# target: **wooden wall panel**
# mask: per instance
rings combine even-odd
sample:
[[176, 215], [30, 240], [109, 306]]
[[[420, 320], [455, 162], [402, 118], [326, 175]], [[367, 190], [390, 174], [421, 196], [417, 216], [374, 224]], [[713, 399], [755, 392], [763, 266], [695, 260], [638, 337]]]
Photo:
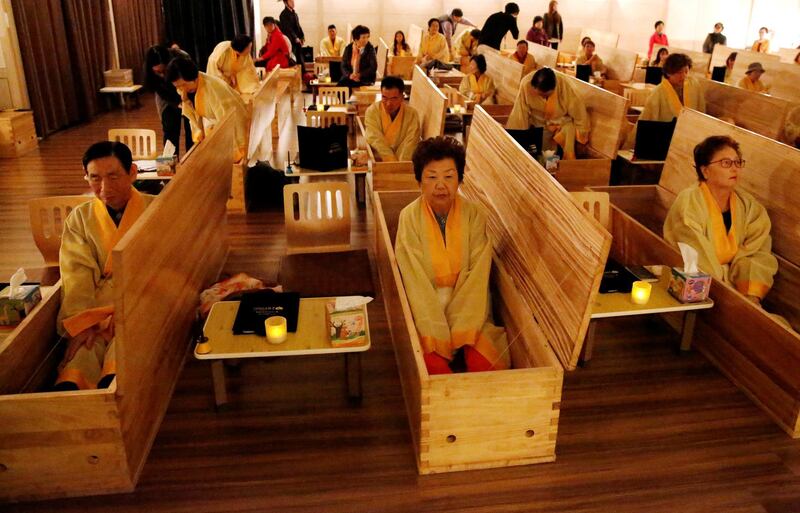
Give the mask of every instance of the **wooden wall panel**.
[[627, 82], [632, 81], [638, 58], [638, 53], [609, 46], [601, 46], [597, 44], [596, 51], [608, 69], [607, 78], [613, 80], [618, 80], [622, 82]]
[[528, 53], [533, 55], [537, 65], [537, 69], [543, 67], [549, 67], [555, 69], [558, 57], [558, 51], [548, 47], [534, 43], [529, 42], [528, 46], [529, 48]]
[[409, 46], [414, 56], [418, 56], [424, 32], [423, 28], [420, 27], [414, 24], [411, 24], [407, 33], [406, 39]]
[[580, 49], [580, 41], [585, 37], [589, 37], [599, 47], [603, 47], [616, 48], [619, 40], [619, 33], [610, 32], [589, 28], [584, 28], [581, 33], [580, 37], [578, 39], [578, 52]]
[[578, 51], [580, 47], [580, 42], [584, 29], [583, 27], [565, 26], [563, 35], [562, 36], [562, 40], [559, 44], [558, 51], [562, 53], [575, 55]]
[[519, 63], [502, 55], [501, 53], [494, 49], [485, 45], [481, 45], [478, 50], [486, 59], [487, 65], [487, 73], [493, 80], [497, 89], [497, 102], [500, 104], [513, 104], [517, 96], [522, 78], [523, 66]]
[[800, 199], [800, 151], [757, 134], [692, 110], [684, 110], [679, 118], [666, 161], [661, 176], [660, 185], [676, 194], [697, 182], [697, 176], [693, 166], [693, 148], [709, 135], [728, 135], [739, 142], [743, 158], [748, 162], [739, 179], [739, 186], [753, 195], [768, 211], [772, 224], [773, 251], [796, 265], [800, 265]]
[[522, 297], [565, 368], [570, 371], [576, 365], [588, 322], [591, 307], [610, 245], [610, 236], [600, 224], [579, 207], [564, 189], [533, 159], [480, 107], [476, 107], [467, 152], [467, 169], [462, 190], [467, 197], [483, 206], [488, 216], [488, 228], [497, 255], [516, 284]]
[[408, 104], [416, 109], [421, 121], [421, 135], [422, 139], [439, 136], [444, 133], [444, 124], [447, 105], [447, 97], [433, 83], [419, 66], [415, 66], [412, 81], [411, 96]]
[[656, 44], [653, 48], [653, 60], [661, 48], [667, 48], [670, 54], [677, 53], [681, 53], [686, 55], [691, 58], [692, 62], [691, 72], [702, 77], [706, 77], [708, 72], [711, 59], [711, 55], [696, 51], [661, 45]]

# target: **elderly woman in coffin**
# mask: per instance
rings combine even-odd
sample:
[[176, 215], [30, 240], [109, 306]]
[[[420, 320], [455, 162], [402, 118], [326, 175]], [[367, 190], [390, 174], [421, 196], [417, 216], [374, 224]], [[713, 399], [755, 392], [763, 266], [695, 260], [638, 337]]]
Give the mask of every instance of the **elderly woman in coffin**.
[[505, 331], [491, 323], [489, 282], [493, 251], [491, 243], [486, 233], [486, 219], [477, 207], [457, 194], [465, 169], [465, 151], [460, 143], [449, 137], [437, 137], [420, 142], [412, 158], [415, 176], [420, 186], [421, 196], [401, 210], [396, 239], [396, 257], [421, 343], [429, 374], [443, 374], [462, 371], [484, 371], [506, 369], [510, 366]]

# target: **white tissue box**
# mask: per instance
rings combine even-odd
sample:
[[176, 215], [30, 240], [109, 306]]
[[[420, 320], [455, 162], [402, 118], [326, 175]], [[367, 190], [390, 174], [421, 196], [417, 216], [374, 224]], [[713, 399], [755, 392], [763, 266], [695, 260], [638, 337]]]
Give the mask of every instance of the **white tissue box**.
[[0, 291], [0, 326], [4, 326], [15, 325], [22, 321], [41, 300], [41, 293], [39, 285], [21, 285], [12, 297], [10, 294], [11, 288], [9, 285]]
[[683, 303], [692, 303], [705, 301], [708, 297], [711, 283], [711, 276], [705, 273], [700, 272], [692, 273], [685, 273], [682, 268], [678, 268], [672, 267], [668, 290], [674, 297]]
[[329, 301], [326, 306], [326, 321], [329, 328], [330, 339], [332, 347], [350, 347], [362, 345], [366, 343], [366, 317], [365, 306], [361, 305], [352, 309], [339, 311], [335, 310], [335, 301]]

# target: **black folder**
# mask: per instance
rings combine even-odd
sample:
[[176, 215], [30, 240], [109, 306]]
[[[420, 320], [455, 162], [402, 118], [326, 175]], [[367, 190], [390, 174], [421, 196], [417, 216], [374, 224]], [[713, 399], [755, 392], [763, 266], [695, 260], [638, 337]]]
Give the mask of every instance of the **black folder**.
[[585, 82], [589, 82], [590, 78], [592, 74], [592, 66], [589, 64], [580, 64], [576, 66], [576, 78]]
[[634, 151], [634, 157], [638, 160], [647, 160], [662, 161], [666, 159], [671, 141], [675, 128], [677, 117], [669, 122], [638, 120], [637, 127]]
[[297, 328], [300, 297], [298, 293], [290, 292], [279, 293], [269, 290], [243, 293], [232, 330], [234, 335], [253, 334], [266, 336], [264, 321], [268, 318], [274, 316], [284, 316], [287, 320], [287, 332], [296, 332]]
[[320, 171], [328, 171], [347, 168], [349, 155], [347, 142], [348, 130], [347, 125], [334, 125], [325, 128], [297, 126], [300, 159], [299, 166], [305, 169]]
[[646, 68], [645, 83], [649, 84], [658, 85], [662, 82], [663, 76], [663, 70], [661, 67], [653, 66], [649, 66]]
[[712, 70], [712, 80], [715, 81], [725, 83], [725, 78], [727, 67], [725, 66], [715, 66]]

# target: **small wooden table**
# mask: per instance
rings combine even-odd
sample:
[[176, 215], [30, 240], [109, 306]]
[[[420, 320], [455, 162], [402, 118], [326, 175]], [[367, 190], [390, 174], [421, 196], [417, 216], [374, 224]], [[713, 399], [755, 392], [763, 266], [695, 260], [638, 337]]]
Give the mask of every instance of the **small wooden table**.
[[194, 356], [199, 360], [210, 360], [214, 387], [215, 405], [219, 407], [227, 404], [228, 400], [226, 388], [224, 360], [236, 359], [302, 356], [332, 354], [344, 354], [345, 374], [348, 396], [352, 400], [360, 401], [363, 395], [362, 382], [361, 353], [370, 349], [371, 344], [366, 306], [364, 306], [366, 339], [364, 344], [352, 347], [332, 347], [325, 318], [326, 303], [335, 298], [302, 298], [300, 302], [297, 329], [295, 333], [289, 333], [286, 341], [280, 344], [271, 344], [263, 337], [256, 335], [233, 335], [232, 328], [239, 306], [239, 301], [225, 301], [214, 304], [204, 325], [203, 333], [211, 347], [211, 352], [204, 354], [198, 354], [195, 346]]
[[580, 362], [583, 366], [592, 358], [595, 339], [595, 331], [598, 320], [607, 318], [682, 312], [684, 316], [681, 332], [680, 351], [690, 351], [697, 311], [711, 308], [715, 305], [711, 299], [698, 303], [682, 303], [673, 297], [667, 290], [669, 279], [670, 268], [662, 265], [662, 274], [658, 282], [653, 282], [650, 299], [647, 304], [641, 305], [632, 303], [630, 293], [601, 293], [597, 295], [595, 302], [592, 306], [592, 310], [583, 351]]
[[121, 105], [127, 110], [126, 95], [129, 95], [134, 101], [137, 108], [141, 106], [137, 92], [142, 89], [142, 85], [131, 85], [133, 86], [117, 87], [104, 87], [100, 89], [100, 92], [106, 94], [119, 94]]

